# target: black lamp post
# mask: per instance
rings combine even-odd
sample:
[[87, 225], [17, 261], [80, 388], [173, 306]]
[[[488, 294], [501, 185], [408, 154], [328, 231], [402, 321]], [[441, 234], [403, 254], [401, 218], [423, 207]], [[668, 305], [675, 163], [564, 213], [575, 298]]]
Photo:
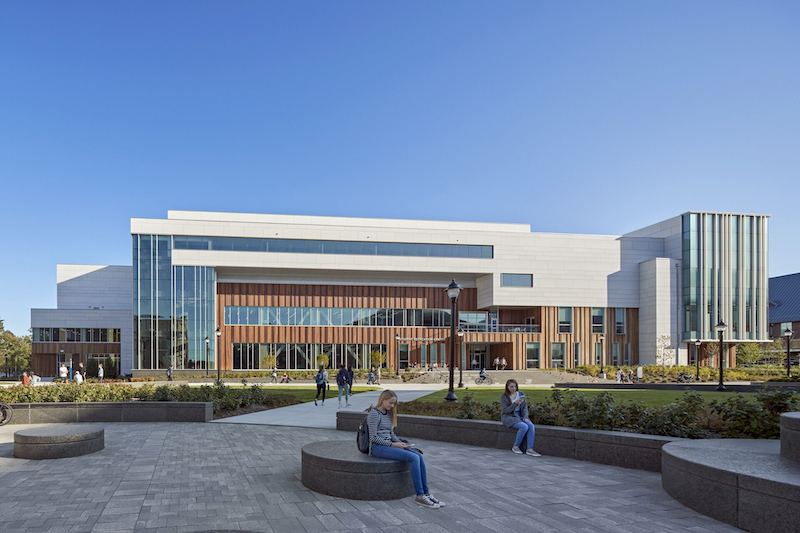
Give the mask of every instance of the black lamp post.
[[217, 384], [219, 385], [221, 382], [220, 355], [220, 351], [219, 349], [220, 345], [220, 341], [221, 331], [219, 325], [215, 332], [217, 338], [215, 359], [217, 368]]
[[787, 377], [791, 375], [790, 368], [790, 343], [793, 332], [788, 327], [784, 330], [783, 334], [786, 339], [786, 347], [787, 351], [786, 356], [786, 365]]
[[395, 337], [396, 343], [396, 377], [399, 377], [400, 359], [399, 347], [400, 335], [396, 333]]
[[604, 360], [605, 356], [604, 345], [604, 338], [605, 338], [604, 334], [600, 334], [599, 337], [601, 347], [600, 354], [600, 366], [601, 364], [600, 374], [602, 379], [605, 379], [606, 377], [604, 370]]
[[206, 351], [206, 365], [205, 363], [206, 371], [206, 377], [210, 376], [209, 375], [209, 357], [210, 341], [208, 336], [205, 337]]
[[698, 382], [700, 381], [699, 370], [699, 351], [701, 344], [700, 340], [696, 339], [695, 343], [694, 341], [695, 347], [696, 371], [696, 381]]
[[459, 330], [457, 334], [459, 338], [459, 379], [458, 388], [464, 388], [463, 381], [463, 365], [464, 361], [462, 361], [461, 355], [462, 345], [464, 333], [463, 331]]
[[450, 363], [449, 390], [444, 400], [451, 402], [458, 400], [454, 392], [454, 377], [456, 322], [458, 321], [457, 312], [457, 299], [461, 290], [461, 286], [456, 283], [453, 278], [450, 285], [445, 289], [449, 298], [451, 299], [451, 320], [450, 343], [451, 358]]
[[727, 326], [721, 319], [715, 328], [718, 333], [719, 339], [719, 383], [716, 391], [726, 391], [726, 388], [723, 383], [723, 340], [724, 332], [727, 328]]

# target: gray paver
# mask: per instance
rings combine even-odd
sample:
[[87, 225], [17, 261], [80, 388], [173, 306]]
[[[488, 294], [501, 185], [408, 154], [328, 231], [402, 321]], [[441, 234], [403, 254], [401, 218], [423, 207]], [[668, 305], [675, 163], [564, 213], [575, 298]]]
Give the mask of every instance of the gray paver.
[[88, 456], [48, 461], [31, 461], [12, 458], [13, 429], [0, 428], [0, 515], [13, 517], [13, 521], [0, 522], [0, 531], [40, 531], [44, 533], [134, 532], [178, 532], [228, 530], [313, 533], [325, 531], [351, 531], [387, 533], [513, 532], [682, 531], [739, 531], [684, 507], [663, 492], [659, 474], [551, 457], [527, 458], [504, 451], [422, 440], [431, 490], [449, 505], [441, 510], [422, 509], [410, 498], [394, 501], [349, 501], [311, 492], [300, 483], [300, 447], [316, 440], [353, 440], [351, 433], [325, 429], [238, 424], [139, 423], [135, 424], [106, 424], [106, 449]]

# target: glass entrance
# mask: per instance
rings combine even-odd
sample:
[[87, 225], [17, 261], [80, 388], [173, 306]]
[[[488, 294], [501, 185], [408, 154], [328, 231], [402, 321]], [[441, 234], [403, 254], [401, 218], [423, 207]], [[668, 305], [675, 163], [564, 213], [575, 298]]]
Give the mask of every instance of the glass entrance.
[[482, 368], [488, 368], [489, 358], [489, 349], [488, 345], [482, 344], [469, 344], [469, 368], [475, 370], [479, 370]]

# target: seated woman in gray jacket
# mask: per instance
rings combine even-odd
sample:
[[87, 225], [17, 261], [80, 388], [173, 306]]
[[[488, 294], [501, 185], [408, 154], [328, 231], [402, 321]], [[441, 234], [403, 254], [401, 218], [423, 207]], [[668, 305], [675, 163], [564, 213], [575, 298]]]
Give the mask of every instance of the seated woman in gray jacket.
[[509, 379], [506, 384], [504, 393], [501, 397], [501, 421], [505, 426], [518, 430], [512, 452], [519, 454], [523, 453], [520, 447], [527, 434], [527, 449], [525, 453], [531, 456], [538, 457], [541, 455], [533, 450], [535, 431], [534, 425], [530, 420], [526, 400], [523, 393], [518, 391], [518, 383], [513, 379]]

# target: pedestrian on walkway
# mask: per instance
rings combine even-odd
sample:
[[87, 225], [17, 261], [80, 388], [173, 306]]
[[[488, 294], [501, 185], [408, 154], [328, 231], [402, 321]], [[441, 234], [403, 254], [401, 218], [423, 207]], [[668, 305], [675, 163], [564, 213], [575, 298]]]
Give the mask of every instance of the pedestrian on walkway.
[[[348, 368], [348, 391], [351, 396], [352, 394], [352, 389], [354, 381], [354, 372], [351, 365], [349, 365]], [[350, 406], [349, 401], [346, 406]]]
[[99, 362], [98, 367], [98, 382], [102, 384], [104, 376], [104, 371], [103, 364]]
[[616, 378], [616, 383], [621, 383], [621, 379], [622, 373], [620, 369], [617, 369], [615, 374]]
[[78, 367], [78, 371], [83, 379], [84, 382], [86, 379], [86, 368], [83, 363], [84, 362], [80, 362]]
[[345, 363], [342, 363], [336, 377], [337, 384], [338, 390], [338, 408], [341, 409], [342, 405], [342, 394], [344, 391], [345, 397], [346, 406], [350, 406], [349, 399], [349, 386], [348, 388], [349, 372], [345, 367]]
[[498, 369], [499, 371], [500, 359], [496, 357], [494, 360], [494, 364], [496, 372]]
[[30, 380], [28, 376], [27, 372], [23, 372], [22, 377], [22, 385], [25, 386], [29, 386], [30, 384]]
[[[519, 391], [517, 381], [513, 379], [509, 379], [506, 383], [505, 390], [501, 398], [501, 421], [507, 427], [518, 430], [515, 441], [511, 451], [518, 454], [524, 453], [535, 458], [541, 456], [533, 448], [535, 433], [535, 428], [529, 417], [527, 402], [524, 394]], [[522, 451], [521, 446], [527, 435], [527, 448], [525, 452]]]
[[173, 366], [171, 365], [169, 365], [167, 370], [166, 371], [167, 380], [169, 381], [173, 381]]
[[374, 367], [369, 369], [368, 378], [367, 384], [370, 385], [371, 384], [375, 384], [375, 372]]
[[507, 361], [505, 357], [503, 357], [501, 361], [502, 369], [502, 370], [506, 370], [507, 366]]
[[326, 384], [328, 380], [328, 373], [324, 370], [324, 365], [320, 365], [319, 369], [315, 377], [316, 387], [317, 385], [317, 391], [316, 396], [314, 402], [316, 407], [321, 392], [322, 395], [322, 405], [324, 405], [325, 398], [326, 392]]
[[401, 441], [395, 434], [393, 429], [397, 424], [397, 414], [396, 410], [397, 398], [396, 394], [390, 390], [384, 390], [381, 394], [375, 407], [370, 410], [367, 419], [370, 442], [370, 453], [377, 457], [411, 463], [409, 468], [416, 494], [415, 503], [430, 509], [437, 509], [444, 506], [444, 503], [431, 496], [427, 483], [426, 468], [423, 456], [420, 451], [413, 448], [411, 444]]
[[270, 383], [277, 383], [277, 368], [275, 367], [273, 367], [272, 371], [272, 375]]

